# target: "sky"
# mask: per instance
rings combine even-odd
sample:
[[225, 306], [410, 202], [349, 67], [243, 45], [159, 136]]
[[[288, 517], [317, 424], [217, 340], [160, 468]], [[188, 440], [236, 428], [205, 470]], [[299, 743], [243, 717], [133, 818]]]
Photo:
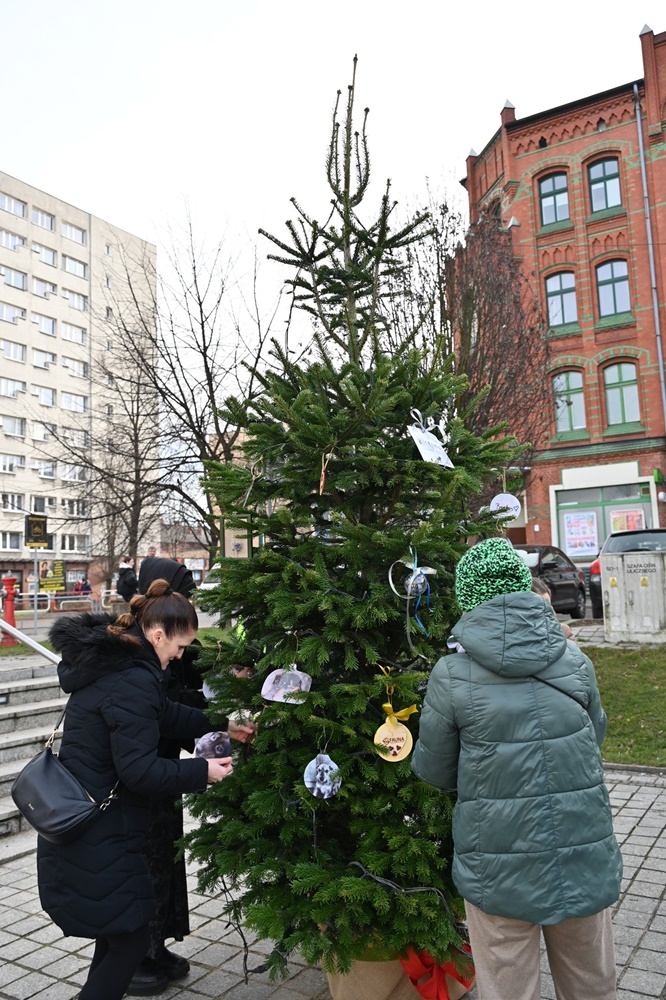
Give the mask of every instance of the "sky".
[[225, 243], [231, 255], [257, 241], [262, 260], [271, 247], [256, 234], [259, 226], [283, 237], [285, 220], [294, 215], [288, 199], [294, 195], [315, 218], [324, 218], [329, 199], [323, 167], [335, 94], [350, 83], [353, 55], [358, 54], [357, 97], [359, 111], [369, 105], [369, 134], [373, 181], [367, 197], [374, 208], [389, 176], [394, 194], [406, 208], [425, 199], [428, 184], [436, 195], [462, 207], [466, 196], [459, 184], [470, 148], [480, 151], [499, 126], [501, 108], [509, 98], [519, 118], [643, 77], [639, 35], [646, 22], [656, 34], [666, 29], [664, 0], [645, 0], [640, 4], [563, 0], [557, 5], [518, 0], [509, 4], [444, 0], [335, 0], [188, 0], [0, 0], [4, 94], [0, 169], [158, 245], [177, 236], [189, 212], [199, 244]]

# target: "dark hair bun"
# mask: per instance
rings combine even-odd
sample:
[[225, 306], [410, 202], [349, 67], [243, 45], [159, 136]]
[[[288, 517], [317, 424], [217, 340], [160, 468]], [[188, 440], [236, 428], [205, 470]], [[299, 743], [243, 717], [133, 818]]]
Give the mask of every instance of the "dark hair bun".
[[165, 579], [155, 579], [150, 585], [145, 595], [149, 598], [154, 598], [163, 596], [172, 593], [170, 585]]

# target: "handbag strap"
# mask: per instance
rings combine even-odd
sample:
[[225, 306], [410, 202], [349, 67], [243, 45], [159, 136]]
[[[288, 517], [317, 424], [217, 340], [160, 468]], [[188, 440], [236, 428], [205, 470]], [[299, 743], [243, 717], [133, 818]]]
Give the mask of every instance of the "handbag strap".
[[46, 743], [45, 748], [51, 748], [55, 740], [56, 735], [62, 724], [66, 713], [66, 705], [61, 715]]

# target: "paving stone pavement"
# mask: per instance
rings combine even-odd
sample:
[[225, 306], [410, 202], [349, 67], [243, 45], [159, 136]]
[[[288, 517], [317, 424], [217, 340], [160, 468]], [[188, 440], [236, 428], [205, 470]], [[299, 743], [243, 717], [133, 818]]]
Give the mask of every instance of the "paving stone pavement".
[[[619, 981], [618, 1000], [642, 1000], [666, 997], [666, 770], [633, 770], [608, 766], [605, 774], [613, 809], [615, 830], [622, 847], [625, 869], [621, 898], [613, 909]], [[84, 980], [93, 945], [85, 939], [65, 938], [41, 910], [37, 891], [33, 834], [22, 834], [25, 853], [20, 857], [0, 858], [0, 999], [5, 1000], [74, 1000]], [[265, 973], [253, 973], [245, 985], [242, 974], [243, 950], [239, 935], [221, 919], [222, 898], [197, 894], [194, 873], [189, 873], [192, 934], [173, 949], [189, 958], [192, 969], [187, 979], [168, 988], [162, 995], [165, 1000], [306, 1000], [331, 1000], [323, 973], [296, 960], [291, 963], [287, 981], [272, 984]], [[271, 945], [250, 939], [249, 969], [261, 964]], [[544, 957], [541, 1000], [554, 1000], [555, 994]], [[478, 1000], [473, 989], [466, 1000]]]

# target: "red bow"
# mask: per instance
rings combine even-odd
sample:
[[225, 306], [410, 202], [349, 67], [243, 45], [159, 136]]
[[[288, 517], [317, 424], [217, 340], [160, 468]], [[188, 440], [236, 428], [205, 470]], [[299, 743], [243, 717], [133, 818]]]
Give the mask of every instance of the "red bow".
[[[471, 986], [474, 977], [472, 972], [470, 979], [465, 979], [458, 971], [452, 961], [442, 964], [437, 964], [430, 954], [426, 952], [417, 953], [410, 948], [407, 958], [400, 960], [405, 973], [418, 993], [426, 1000], [451, 1000], [446, 980], [447, 976], [458, 982], [467, 989]], [[470, 946], [464, 945], [465, 952], [471, 954]]]

